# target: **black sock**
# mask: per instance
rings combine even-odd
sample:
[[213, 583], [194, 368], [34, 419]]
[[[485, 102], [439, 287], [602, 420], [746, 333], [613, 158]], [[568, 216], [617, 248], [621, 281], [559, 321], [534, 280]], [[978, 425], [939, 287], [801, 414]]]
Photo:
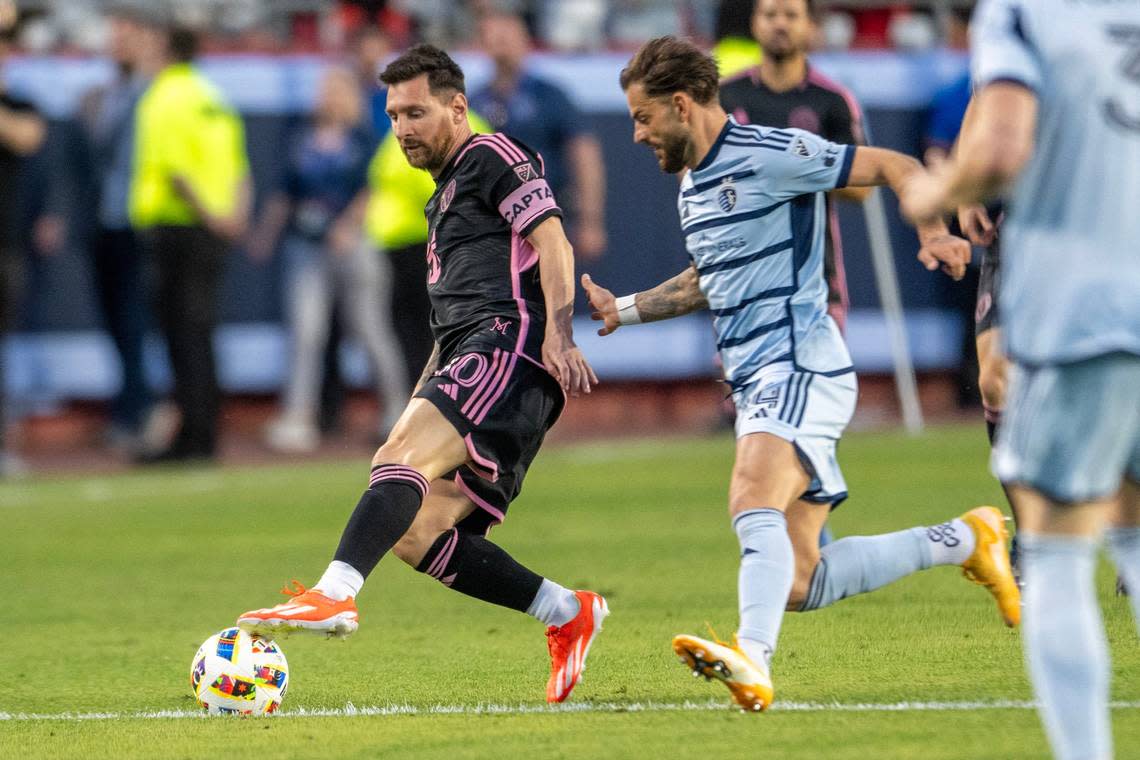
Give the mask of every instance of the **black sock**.
[[542, 583], [542, 577], [522, 566], [505, 551], [484, 537], [454, 528], [440, 535], [416, 569], [430, 575], [455, 590], [480, 600], [525, 612], [534, 600]]
[[412, 468], [400, 465], [380, 465], [373, 468], [369, 488], [361, 497], [343, 532], [334, 560], [346, 562], [366, 578], [380, 560], [410, 528], [427, 492], [428, 482], [423, 476]]
[[997, 423], [993, 421], [987, 419], [986, 424], [987, 434], [992, 448], [995, 440], [997, 428]]

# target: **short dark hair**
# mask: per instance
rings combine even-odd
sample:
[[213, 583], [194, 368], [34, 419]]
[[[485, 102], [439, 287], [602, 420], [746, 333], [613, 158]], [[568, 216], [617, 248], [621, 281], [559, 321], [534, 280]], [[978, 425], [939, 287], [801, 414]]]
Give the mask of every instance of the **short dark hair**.
[[427, 74], [430, 91], [436, 96], [446, 89], [465, 94], [465, 81], [463, 71], [444, 50], [428, 44], [419, 44], [409, 49], [390, 63], [380, 75], [380, 81], [387, 85], [405, 82]]
[[198, 54], [199, 42], [197, 31], [183, 26], [174, 26], [168, 30], [168, 47], [170, 56], [175, 62], [186, 63], [192, 62]]
[[686, 92], [698, 103], [707, 104], [718, 97], [719, 75], [716, 61], [692, 43], [672, 36], [664, 36], [649, 41], [641, 47], [621, 73], [620, 83], [623, 90], [628, 90], [629, 86], [636, 82], [642, 83], [649, 97], [669, 96], [677, 92]]

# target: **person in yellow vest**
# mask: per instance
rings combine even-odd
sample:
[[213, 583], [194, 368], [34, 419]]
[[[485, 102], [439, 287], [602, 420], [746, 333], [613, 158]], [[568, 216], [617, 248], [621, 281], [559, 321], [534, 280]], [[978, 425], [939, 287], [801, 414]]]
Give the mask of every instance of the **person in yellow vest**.
[[[393, 323], [404, 355], [410, 385], [415, 386], [435, 346], [429, 323], [431, 307], [427, 291], [427, 255], [428, 229], [424, 208], [436, 189], [434, 180], [428, 172], [411, 166], [406, 159], [394, 134], [389, 130], [373, 157], [368, 172], [368, 199], [365, 215], [365, 232], [373, 244], [385, 253], [390, 261]], [[494, 131], [483, 118], [468, 110], [468, 119], [473, 132], [486, 134]]]
[[140, 99], [135, 114], [136, 143], [129, 198], [129, 218], [154, 266], [156, 315], [167, 344], [173, 379], [173, 398], [181, 416], [181, 429], [168, 449], [143, 455], [142, 462], [161, 462], [213, 458], [216, 449], [220, 394], [216, 373], [213, 334], [219, 315], [218, 297], [227, 255], [233, 242], [245, 233], [250, 205], [250, 182], [242, 122], [218, 92], [193, 66], [197, 45], [196, 35], [189, 30], [172, 26], [151, 29], [139, 40], [145, 51], [141, 56], [153, 80]]

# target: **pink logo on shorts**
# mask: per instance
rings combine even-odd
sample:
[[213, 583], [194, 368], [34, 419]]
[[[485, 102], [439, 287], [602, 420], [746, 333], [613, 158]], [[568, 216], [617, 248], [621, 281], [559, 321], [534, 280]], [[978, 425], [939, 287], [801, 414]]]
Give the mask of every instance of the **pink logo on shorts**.
[[491, 330], [498, 332], [503, 335], [506, 335], [506, 330], [511, 326], [511, 320], [504, 321], [497, 317], [495, 317]]

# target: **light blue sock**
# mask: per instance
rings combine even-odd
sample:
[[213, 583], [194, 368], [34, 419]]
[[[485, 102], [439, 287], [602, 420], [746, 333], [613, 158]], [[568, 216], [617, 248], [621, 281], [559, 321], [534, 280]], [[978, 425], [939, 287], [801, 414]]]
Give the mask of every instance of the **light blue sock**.
[[1025, 659], [1039, 704], [1038, 710], [1055, 756], [1060, 760], [1106, 760], [1112, 757], [1112, 740], [1108, 708], [1109, 658], [1094, 582], [1098, 541], [1090, 538], [1023, 534], [1020, 543], [1022, 569], [1025, 585], [1022, 623]]
[[1140, 527], [1129, 527], [1112, 529], [1107, 532], [1108, 542], [1112, 557], [1119, 573], [1123, 577], [1129, 592], [1129, 598], [1138, 627], [1140, 627]]
[[738, 584], [740, 623], [737, 634], [743, 649], [758, 664], [765, 665], [775, 649], [781, 624], [794, 576], [794, 556], [784, 514], [777, 509], [756, 509], [738, 514], [733, 521], [733, 527], [738, 536], [742, 552]]
[[930, 545], [926, 528], [914, 528], [893, 533], [867, 537], [861, 536], [847, 537], [829, 544], [821, 549], [821, 558], [812, 577], [808, 592], [800, 610], [807, 611], [823, 608], [845, 598], [876, 589], [933, 564]]

